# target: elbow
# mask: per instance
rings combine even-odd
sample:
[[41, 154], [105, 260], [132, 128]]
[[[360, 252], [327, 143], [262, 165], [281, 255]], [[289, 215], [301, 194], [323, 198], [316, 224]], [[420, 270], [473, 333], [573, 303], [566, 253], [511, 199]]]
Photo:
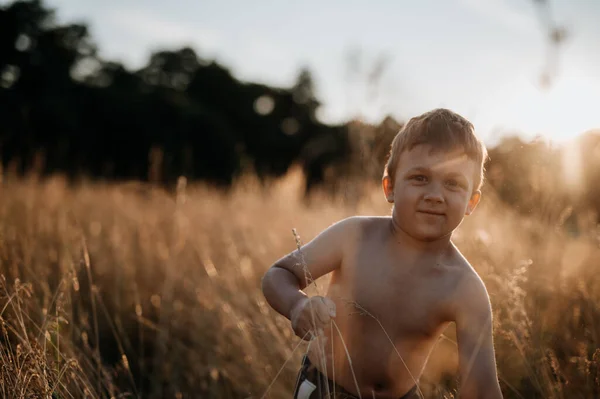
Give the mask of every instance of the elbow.
[[272, 297], [281, 295], [283, 291], [287, 291], [290, 287], [295, 290], [302, 289], [302, 284], [295, 275], [286, 268], [279, 265], [280, 264], [275, 263], [266, 271], [261, 280], [261, 288], [263, 295], [268, 299]]
[[276, 285], [274, 280], [278, 278], [276, 275], [281, 268], [275, 264], [269, 268], [264, 274], [261, 280], [261, 289], [264, 296], [267, 297], [273, 290], [275, 285]]
[[261, 280], [261, 291], [264, 298], [268, 304], [272, 307], [277, 306], [276, 284], [274, 284], [273, 277], [273, 267], [270, 267], [264, 274]]
[[261, 290], [264, 296], [265, 295], [266, 295], [269, 289], [271, 281], [270, 282], [271, 278], [273, 267], [270, 267], [264, 274], [261, 279]]

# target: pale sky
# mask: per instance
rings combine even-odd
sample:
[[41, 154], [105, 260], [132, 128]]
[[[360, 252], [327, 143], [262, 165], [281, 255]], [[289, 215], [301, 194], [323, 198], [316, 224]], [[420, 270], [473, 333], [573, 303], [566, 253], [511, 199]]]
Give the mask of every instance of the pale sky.
[[[119, 61], [132, 68], [143, 65], [152, 50], [191, 45], [202, 58], [218, 60], [240, 79], [286, 87], [292, 84], [301, 67], [306, 66], [312, 71], [323, 107], [319, 116], [326, 122], [340, 122], [359, 115], [371, 122], [379, 122], [387, 113], [401, 120], [436, 107], [449, 107], [470, 119], [485, 142], [493, 143], [501, 130], [517, 129], [529, 138], [540, 133], [553, 140], [562, 141], [591, 128], [600, 128], [600, 0], [549, 0], [554, 20], [569, 29], [570, 35], [560, 50], [556, 81], [548, 91], [540, 90], [538, 82], [546, 60], [547, 44], [535, 0], [301, 0], [172, 0], [46, 0], [56, 10], [60, 22], [86, 21], [104, 58]], [[364, 87], [365, 76], [380, 57], [386, 57], [388, 63], [374, 98]], [[359, 50], [362, 79], [348, 74], [348, 55]]]

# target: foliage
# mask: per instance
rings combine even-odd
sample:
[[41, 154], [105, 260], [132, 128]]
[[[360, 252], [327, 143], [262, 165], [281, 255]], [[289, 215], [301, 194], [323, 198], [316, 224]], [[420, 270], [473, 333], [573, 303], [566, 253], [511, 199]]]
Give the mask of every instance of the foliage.
[[[297, 170], [268, 188], [249, 178], [237, 183], [228, 196], [205, 185], [186, 186], [183, 180], [174, 195], [144, 184], [85, 184], [71, 189], [62, 179], [5, 182], [0, 200], [0, 273], [6, 277], [0, 298], [1, 317], [13, 338], [0, 340], [0, 352], [5, 360], [30, 353], [27, 362], [18, 362], [22, 378], [15, 381], [13, 370], [5, 367], [0, 374], [5, 392], [47, 392], [48, 387], [59, 387], [61, 397], [78, 396], [87, 388], [93, 398], [110, 396], [246, 398], [262, 396], [268, 389], [269, 397], [285, 397], [293, 386], [304, 346], [293, 336], [288, 322], [269, 308], [260, 291], [260, 278], [269, 265], [296, 245], [291, 229], [295, 227], [304, 243], [332, 222], [353, 214], [386, 214], [390, 211], [377, 186], [362, 187], [367, 196], [348, 207], [345, 200], [315, 193], [309, 206], [303, 202], [303, 175]], [[454, 238], [458, 246], [482, 276], [490, 292], [495, 316], [495, 341], [501, 384], [506, 398], [594, 398], [600, 395], [598, 337], [600, 287], [597, 280], [598, 232], [588, 231], [575, 239], [550, 225], [507, 208], [490, 190], [475, 214], [466, 219]], [[421, 386], [434, 397], [453, 397], [457, 385], [455, 335], [451, 327], [437, 345]], [[18, 303], [13, 294], [26, 284], [27, 292]], [[25, 375], [45, 375], [44, 379], [25, 379]]]
[[[201, 57], [191, 48], [156, 51], [146, 65], [137, 71], [129, 71], [118, 63], [101, 59], [85, 24], [58, 25], [52, 18], [53, 14], [40, 0], [18, 1], [0, 8], [0, 121], [0, 148], [3, 165], [21, 173], [33, 168], [42, 174], [66, 173], [72, 178], [84, 176], [115, 180], [134, 179], [174, 184], [180, 175], [228, 187], [243, 171], [252, 170], [262, 178], [283, 175], [294, 161], [307, 164], [305, 168], [319, 174], [318, 169], [343, 153], [345, 138], [343, 127], [323, 125], [315, 118], [319, 103], [315, 96], [311, 73], [302, 69], [291, 88], [276, 88], [261, 84], [240, 82], [221, 64]], [[319, 148], [319, 154], [312, 153], [306, 146], [323, 138], [333, 142], [329, 148]]]

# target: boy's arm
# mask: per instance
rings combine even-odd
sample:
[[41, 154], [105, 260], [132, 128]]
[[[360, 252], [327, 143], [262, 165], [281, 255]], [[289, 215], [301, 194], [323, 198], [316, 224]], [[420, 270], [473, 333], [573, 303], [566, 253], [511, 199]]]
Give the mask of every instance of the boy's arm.
[[477, 275], [467, 276], [464, 286], [456, 316], [456, 325], [459, 357], [460, 385], [460, 397], [467, 399], [501, 399], [502, 395], [498, 381], [493, 343], [492, 312], [489, 297], [483, 281]]
[[275, 262], [263, 277], [262, 282], [263, 293], [268, 303], [279, 313], [291, 320], [292, 310], [304, 300], [307, 299], [307, 295], [302, 291], [311, 281], [331, 272], [341, 265], [345, 245], [349, 244], [356, 229], [357, 223], [357, 218], [347, 218], [330, 226], [305, 245], [301, 247], [301, 251], [295, 250]]

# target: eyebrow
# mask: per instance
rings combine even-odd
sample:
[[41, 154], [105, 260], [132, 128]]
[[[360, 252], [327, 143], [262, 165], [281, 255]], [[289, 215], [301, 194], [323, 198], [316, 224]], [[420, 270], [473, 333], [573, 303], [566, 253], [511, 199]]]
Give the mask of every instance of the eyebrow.
[[466, 175], [462, 174], [464, 173], [456, 172], [450, 172], [449, 171], [448, 176], [457, 177], [461, 177], [465, 179], [467, 179]]
[[406, 173], [407, 174], [409, 174], [417, 172], [429, 172], [430, 170], [430, 169], [425, 167], [419, 166], [409, 169]]
[[[417, 166], [410, 169], [406, 172], [406, 175], [419, 172], [429, 172], [433, 169], [436, 169], [434, 168], [429, 168], [421, 166]], [[460, 172], [452, 171], [447, 173], [448, 176], [455, 177], [460, 177], [466, 179], [467, 179], [466, 175]]]

